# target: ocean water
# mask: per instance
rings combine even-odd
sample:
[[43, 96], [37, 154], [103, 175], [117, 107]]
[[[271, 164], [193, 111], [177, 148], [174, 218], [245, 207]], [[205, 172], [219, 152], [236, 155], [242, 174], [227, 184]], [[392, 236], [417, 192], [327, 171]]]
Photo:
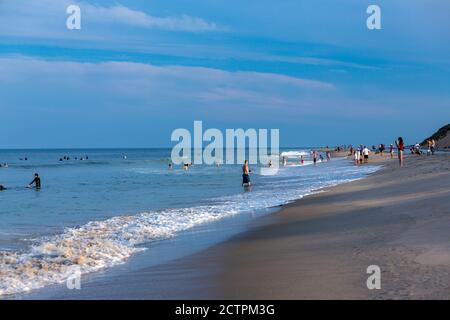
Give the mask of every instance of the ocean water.
[[[171, 149], [127, 149], [91, 150], [0, 150], [0, 163], [8, 163], [8, 168], [0, 168], [0, 183], [9, 189], [0, 193], [0, 296], [27, 292], [51, 284], [63, 282], [71, 275], [74, 266], [79, 266], [82, 273], [94, 272], [123, 263], [136, 252], [149, 249], [152, 242], [175, 237], [184, 231], [229, 217], [285, 204], [326, 187], [362, 178], [379, 169], [374, 166], [355, 166], [343, 158], [313, 165], [309, 157], [305, 157], [305, 164], [301, 166], [295, 158], [290, 160], [289, 166], [281, 167], [276, 175], [260, 175], [258, 168], [254, 167], [251, 177], [253, 186], [249, 192], [241, 187], [241, 165], [213, 166], [195, 165], [187, 171], [175, 166], [172, 171], [168, 170]], [[40, 174], [42, 181], [42, 190], [24, 188], [32, 180], [35, 172]], [[307, 148], [284, 150], [291, 151], [310, 153]], [[69, 156], [70, 160], [58, 161], [65, 156]], [[80, 157], [89, 157], [81, 162]]]

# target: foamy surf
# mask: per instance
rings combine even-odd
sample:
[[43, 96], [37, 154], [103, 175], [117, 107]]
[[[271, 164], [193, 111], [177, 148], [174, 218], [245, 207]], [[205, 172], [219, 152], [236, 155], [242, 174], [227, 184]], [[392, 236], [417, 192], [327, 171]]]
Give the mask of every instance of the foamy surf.
[[71, 274], [73, 266], [79, 266], [82, 273], [88, 273], [116, 265], [125, 262], [132, 254], [144, 249], [135, 246], [149, 241], [168, 238], [173, 236], [178, 232], [189, 229], [197, 225], [217, 220], [238, 213], [232, 209], [225, 210], [224, 206], [201, 206], [196, 208], [174, 209], [156, 212], [141, 213], [135, 216], [120, 216], [102, 221], [94, 221], [77, 228], [68, 228], [62, 234], [40, 239], [35, 245], [31, 246], [29, 252], [24, 253], [5, 251], [0, 251], [0, 295], [6, 295], [27, 292], [51, 284], [64, 282]]

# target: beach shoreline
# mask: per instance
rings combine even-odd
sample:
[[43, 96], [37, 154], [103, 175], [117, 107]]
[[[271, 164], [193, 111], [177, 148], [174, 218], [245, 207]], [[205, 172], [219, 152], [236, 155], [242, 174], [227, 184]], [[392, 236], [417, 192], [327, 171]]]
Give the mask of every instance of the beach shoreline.
[[[445, 205], [445, 199], [449, 196], [450, 156], [445, 154], [432, 157], [407, 157], [404, 168], [399, 168], [396, 159], [384, 159], [384, 168], [366, 178], [328, 188], [283, 206], [278, 212], [249, 221], [247, 230], [207, 249], [160, 265], [149, 267], [118, 275], [114, 278], [92, 283], [78, 292], [66, 291], [62, 294], [47, 294], [44, 298], [57, 299], [409, 299], [450, 298], [450, 291], [446, 285], [450, 279], [450, 238], [446, 231], [450, 225], [449, 210]], [[381, 270], [381, 290], [368, 290], [366, 285], [368, 265], [378, 265]]]

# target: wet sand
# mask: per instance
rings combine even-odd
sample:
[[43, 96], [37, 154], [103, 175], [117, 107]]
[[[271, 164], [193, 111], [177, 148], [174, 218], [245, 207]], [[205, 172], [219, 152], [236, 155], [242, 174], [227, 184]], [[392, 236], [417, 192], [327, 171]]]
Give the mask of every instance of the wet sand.
[[[430, 299], [450, 299], [450, 208], [448, 199], [450, 195], [450, 155], [407, 157], [403, 168], [399, 168], [397, 160], [373, 155], [370, 163], [383, 163], [385, 168], [365, 179], [330, 188], [321, 193], [306, 197], [286, 206], [279, 212], [253, 221], [246, 232], [203, 251], [162, 265], [122, 273], [114, 277], [89, 282], [79, 291], [54, 291], [33, 298], [74, 299]], [[366, 286], [367, 277], [366, 270], [369, 265], [378, 265], [381, 270], [381, 290], [368, 290]]]

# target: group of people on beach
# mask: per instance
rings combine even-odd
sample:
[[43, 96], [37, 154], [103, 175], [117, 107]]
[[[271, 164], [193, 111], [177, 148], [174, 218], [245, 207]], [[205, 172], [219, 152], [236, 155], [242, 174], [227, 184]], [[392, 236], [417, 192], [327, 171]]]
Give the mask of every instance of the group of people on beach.
[[[379, 144], [378, 147], [372, 146], [372, 151], [366, 146], [361, 145], [356, 148], [350, 147], [350, 155], [353, 155], [355, 164], [369, 163], [369, 155], [373, 152], [378, 152], [382, 157], [386, 149], [384, 144]], [[402, 137], [398, 137], [395, 143], [397, 149], [399, 162], [402, 167], [403, 165], [403, 156], [405, 145]], [[394, 158], [394, 144], [390, 144], [389, 149], [390, 158]], [[419, 150], [420, 152], [420, 145]]]
[[[317, 164], [318, 158], [322, 163], [324, 160], [324, 158], [322, 154], [315, 150], [311, 151], [311, 156], [313, 160], [313, 165]], [[329, 150], [325, 151], [327, 161], [330, 161], [331, 159], [331, 153]], [[304, 162], [303, 157], [302, 155], [300, 161], [302, 165]], [[340, 147], [337, 148], [340, 149]]]
[[352, 148], [353, 152], [355, 163], [356, 164], [368, 163], [369, 157], [369, 155], [371, 152], [367, 146], [362, 146], [361, 144], [358, 148], [354, 149], [353, 150]]

